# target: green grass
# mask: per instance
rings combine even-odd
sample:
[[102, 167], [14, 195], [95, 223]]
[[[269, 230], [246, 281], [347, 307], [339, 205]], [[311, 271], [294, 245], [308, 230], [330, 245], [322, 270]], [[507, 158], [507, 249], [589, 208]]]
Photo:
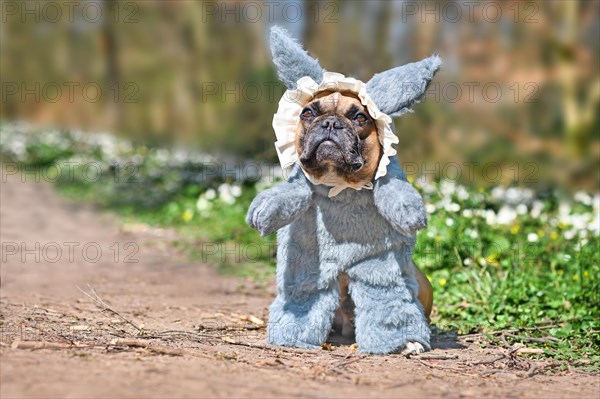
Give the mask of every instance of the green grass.
[[[520, 342], [529, 347], [542, 348], [545, 353], [535, 356], [567, 361], [589, 371], [600, 371], [600, 238], [593, 228], [599, 210], [583, 192], [583, 199], [564, 198], [557, 192], [541, 195], [513, 188], [518, 197], [511, 206], [504, 189], [488, 190], [458, 186], [447, 182], [418, 182], [414, 184], [428, 203], [429, 227], [419, 234], [414, 259], [432, 282], [435, 297], [432, 321], [438, 328], [456, 331], [460, 334], [484, 333], [492, 343], [500, 339], [499, 331], [510, 331], [506, 338], [510, 344]], [[6, 141], [1, 148], [5, 161], [14, 159], [24, 166], [37, 165], [43, 168], [62, 162], [76, 156], [94, 160], [104, 166], [102, 177], [95, 182], [80, 178], [81, 173], [65, 176], [56, 182], [57, 189], [65, 195], [79, 201], [87, 201], [119, 214], [124, 223], [133, 222], [176, 229], [179, 238], [176, 244], [196, 259], [214, 264], [224, 274], [244, 277], [264, 283], [274, 278], [275, 236], [262, 238], [245, 224], [245, 213], [252, 199], [261, 188], [252, 182], [234, 183], [220, 176], [200, 181], [196, 178], [204, 166], [191, 162], [165, 164], [153, 149], [135, 147], [118, 156], [138, 160], [134, 182], [125, 169], [111, 167], [106, 153], [95, 147], [79, 143], [66, 133], [66, 137], [59, 149], [38, 136], [26, 141], [26, 151], [17, 156]], [[234, 187], [239, 187], [238, 197], [227, 194]], [[224, 193], [218, 194], [220, 186]]]

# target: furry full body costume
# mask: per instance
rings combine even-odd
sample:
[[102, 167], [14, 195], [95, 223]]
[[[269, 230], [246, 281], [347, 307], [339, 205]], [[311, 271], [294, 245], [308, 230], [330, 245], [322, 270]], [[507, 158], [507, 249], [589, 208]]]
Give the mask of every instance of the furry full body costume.
[[[349, 280], [349, 291], [354, 304], [356, 342], [360, 352], [382, 354], [397, 351], [416, 341], [430, 350], [430, 331], [421, 304], [416, 300], [418, 288], [412, 256], [417, 231], [427, 225], [426, 214], [421, 197], [407, 181], [395, 157], [384, 152], [384, 174], [374, 179], [366, 189], [348, 187], [332, 195], [331, 186], [312, 182], [298, 163], [293, 164], [287, 181], [261, 193], [253, 200], [246, 221], [263, 235], [277, 231], [278, 244], [277, 259], [277, 296], [270, 308], [268, 342], [277, 345], [305, 347], [317, 347], [326, 341], [331, 331], [334, 315], [341, 305], [338, 278], [343, 272]], [[410, 107], [421, 98], [441, 63], [439, 57], [433, 56], [418, 62], [395, 68], [376, 75], [366, 84], [366, 91], [381, 112], [395, 117], [411, 111]], [[325, 71], [284, 30], [274, 27], [271, 33], [271, 49], [280, 79], [292, 91], [302, 77], [309, 77], [316, 83], [323, 81]]]

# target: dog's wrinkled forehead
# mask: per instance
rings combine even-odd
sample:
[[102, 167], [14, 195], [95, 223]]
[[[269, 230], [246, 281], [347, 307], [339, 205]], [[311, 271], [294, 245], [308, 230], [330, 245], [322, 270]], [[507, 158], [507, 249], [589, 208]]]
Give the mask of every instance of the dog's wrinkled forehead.
[[361, 103], [359, 99], [356, 95], [350, 93], [332, 92], [323, 92], [318, 94], [307, 104], [316, 110], [318, 114], [344, 114], [354, 110], [356, 112], [361, 111], [367, 111]]
[[[366, 84], [367, 92], [381, 112], [393, 116], [400, 116], [411, 111], [412, 105], [418, 102], [424, 94], [430, 82], [442, 63], [440, 57], [434, 55], [421, 61], [394, 68], [374, 75]], [[319, 84], [322, 80], [324, 71], [317, 60], [308, 55], [301, 45], [283, 29], [276, 26], [271, 29], [271, 41], [270, 45], [274, 63], [277, 68], [278, 76], [288, 89], [295, 89], [299, 79], [307, 75]]]

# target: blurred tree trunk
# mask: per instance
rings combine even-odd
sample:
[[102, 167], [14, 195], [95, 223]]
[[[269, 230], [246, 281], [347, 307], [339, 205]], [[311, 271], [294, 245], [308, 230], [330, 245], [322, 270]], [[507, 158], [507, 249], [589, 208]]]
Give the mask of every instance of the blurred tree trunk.
[[393, 67], [392, 62], [392, 57], [389, 50], [390, 46], [389, 47], [390, 40], [392, 19], [393, 17], [392, 2], [384, 2], [380, 7], [375, 28], [375, 32], [374, 43], [370, 44], [375, 47], [375, 53], [372, 59], [375, 68], [374, 73], [376, 73]]
[[339, 24], [334, 21], [342, 21], [342, 11], [343, 7], [351, 6], [356, 2], [349, 2], [343, 3], [338, 0], [328, 1], [306, 0], [306, 16], [304, 37], [300, 40], [313, 56], [318, 55], [321, 66], [326, 66], [325, 69], [336, 71], [340, 70], [338, 63], [343, 62], [337, 56], [336, 50], [340, 47], [340, 42], [339, 37], [340, 33], [349, 34], [347, 31], [340, 32]]
[[562, 95], [565, 129], [569, 151], [576, 156], [581, 156], [586, 150], [587, 142], [586, 133], [591, 126], [596, 108], [598, 104], [598, 80], [591, 82], [583, 97], [579, 96], [578, 83], [578, 71], [580, 67], [577, 62], [578, 46], [578, 21], [579, 3], [574, 1], [560, 2], [563, 18], [562, 32], [564, 39], [560, 42], [559, 69], [559, 81], [562, 88]]
[[[104, 0], [101, 4], [104, 17], [101, 34], [102, 49], [105, 61], [106, 75], [106, 91], [109, 93], [116, 93], [119, 99], [123, 89], [120, 85], [120, 79], [121, 75], [118, 60], [119, 48], [112, 14], [116, 7], [119, 7], [116, 0]], [[122, 126], [122, 115], [119, 105], [114, 96], [110, 95], [106, 97], [107, 101], [107, 114], [111, 130], [115, 130], [117, 127]]]

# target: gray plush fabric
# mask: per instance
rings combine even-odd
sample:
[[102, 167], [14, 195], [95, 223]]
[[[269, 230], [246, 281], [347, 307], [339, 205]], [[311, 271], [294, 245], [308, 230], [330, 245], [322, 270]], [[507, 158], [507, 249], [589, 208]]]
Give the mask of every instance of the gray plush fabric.
[[[258, 195], [251, 204], [246, 220], [248, 224], [264, 235], [277, 231], [278, 244], [277, 259], [277, 296], [270, 308], [268, 343], [312, 348], [324, 344], [330, 332], [335, 312], [339, 306], [338, 276], [342, 271], [348, 274], [350, 294], [355, 304], [355, 330], [360, 352], [380, 354], [390, 353], [404, 348], [408, 342], [420, 342], [425, 349], [430, 349], [430, 330], [422, 308], [417, 299], [418, 286], [411, 260], [418, 230], [426, 226], [426, 214], [421, 197], [406, 180], [397, 160], [392, 157], [387, 174], [375, 181], [373, 190], [346, 189], [333, 198], [328, 197], [329, 187], [311, 184], [297, 164], [287, 181]], [[374, 76], [367, 84], [367, 91], [381, 110], [387, 114], [402, 115], [422, 96], [442, 61], [436, 55], [422, 61], [393, 69]], [[271, 33], [271, 48], [280, 78], [288, 88], [295, 88], [297, 79], [307, 75], [317, 82], [322, 80], [323, 69], [282, 29], [275, 27]]]
[[434, 55], [421, 61], [400, 66], [374, 75], [367, 83], [367, 91], [381, 111], [391, 116], [400, 116], [408, 112], [413, 112], [410, 108], [414, 103], [418, 102], [425, 92], [434, 75], [439, 69], [442, 63], [441, 57]]
[[276, 26], [271, 29], [270, 42], [270, 46], [273, 58], [273, 61], [277, 68], [279, 78], [285, 84], [288, 89], [295, 89], [298, 80], [305, 76], [311, 77], [315, 82], [320, 83], [323, 77], [323, 70], [316, 59], [311, 58], [298, 42], [289, 35], [285, 29]]

